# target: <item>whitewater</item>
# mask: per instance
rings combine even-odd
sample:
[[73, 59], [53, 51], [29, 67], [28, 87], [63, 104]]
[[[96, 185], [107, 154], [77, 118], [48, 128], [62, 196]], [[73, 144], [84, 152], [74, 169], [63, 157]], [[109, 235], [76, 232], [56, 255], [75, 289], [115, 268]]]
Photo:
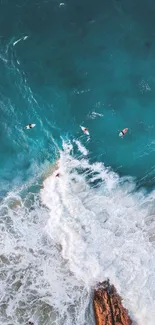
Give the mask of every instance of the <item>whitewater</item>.
[[[123, 301], [136, 325], [153, 325], [155, 317], [154, 301], [155, 297], [155, 260], [154, 241], [155, 213], [154, 209], [155, 199], [155, 191], [147, 195], [144, 190], [136, 191], [134, 180], [130, 177], [121, 178], [109, 168], [105, 168], [104, 163], [90, 163], [87, 149], [78, 138], [73, 141], [63, 141], [62, 148], [59, 152], [59, 157], [50, 174], [40, 184], [40, 190], [36, 193], [33, 189], [32, 183], [28, 183], [8, 194], [1, 202], [0, 241], [0, 322], [7, 325], [16, 324], [27, 324], [29, 320], [40, 325], [50, 324], [59, 325], [80, 325], [89, 324], [94, 325], [94, 319], [92, 307], [93, 290], [97, 283], [108, 278], [116, 287], [119, 293], [123, 297]], [[55, 177], [58, 172], [60, 177]]]

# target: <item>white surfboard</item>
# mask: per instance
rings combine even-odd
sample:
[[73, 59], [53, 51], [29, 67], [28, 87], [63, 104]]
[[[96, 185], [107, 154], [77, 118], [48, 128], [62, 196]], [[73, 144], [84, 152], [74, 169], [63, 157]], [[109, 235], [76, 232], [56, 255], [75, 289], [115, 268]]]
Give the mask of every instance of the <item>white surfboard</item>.
[[119, 134], [119, 137], [123, 137], [123, 135], [122, 130]]
[[89, 133], [88, 129], [82, 126], [80, 126], [84, 134], [89, 135]]
[[26, 126], [26, 129], [30, 129], [35, 127], [37, 125], [35, 124], [30, 124]]

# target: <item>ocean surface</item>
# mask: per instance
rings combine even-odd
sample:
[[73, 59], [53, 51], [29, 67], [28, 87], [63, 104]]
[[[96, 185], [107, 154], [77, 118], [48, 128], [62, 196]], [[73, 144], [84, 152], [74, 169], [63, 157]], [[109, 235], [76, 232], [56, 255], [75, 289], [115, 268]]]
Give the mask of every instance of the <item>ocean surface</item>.
[[[27, 325], [30, 320], [36, 325], [95, 325], [92, 305], [93, 289], [99, 281], [103, 281], [109, 278], [116, 287], [136, 325], [155, 325], [155, 117], [155, 4], [153, 0], [143, 1], [111, 0], [107, 1], [69, 0], [62, 2], [55, 0], [0, 0], [0, 205], [0, 323], [4, 325]], [[122, 139], [118, 136], [120, 131], [126, 127], [130, 129]], [[35, 128], [26, 131], [25, 126], [30, 123], [36, 123]], [[81, 126], [89, 128], [90, 136], [83, 134]]]

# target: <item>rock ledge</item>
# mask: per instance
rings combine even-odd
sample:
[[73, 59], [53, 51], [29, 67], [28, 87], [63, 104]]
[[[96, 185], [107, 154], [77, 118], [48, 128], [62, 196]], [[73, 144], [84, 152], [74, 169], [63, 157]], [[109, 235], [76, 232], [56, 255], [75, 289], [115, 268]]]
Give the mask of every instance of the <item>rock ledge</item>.
[[110, 284], [109, 280], [102, 283], [100, 283], [94, 293], [94, 297], [93, 301], [94, 311], [95, 315], [96, 325], [130, 325], [133, 323], [132, 322], [128, 314], [128, 311], [123, 307], [120, 296], [118, 294], [114, 286]]

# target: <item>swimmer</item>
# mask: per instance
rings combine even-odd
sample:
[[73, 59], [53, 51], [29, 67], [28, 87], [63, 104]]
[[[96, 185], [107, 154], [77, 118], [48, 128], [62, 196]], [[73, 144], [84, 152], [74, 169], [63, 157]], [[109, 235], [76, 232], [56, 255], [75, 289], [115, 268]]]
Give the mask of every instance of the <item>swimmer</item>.
[[59, 171], [55, 176], [55, 177], [59, 177], [60, 175]]
[[122, 137], [128, 132], [128, 128], [124, 128], [119, 134], [120, 137]]

